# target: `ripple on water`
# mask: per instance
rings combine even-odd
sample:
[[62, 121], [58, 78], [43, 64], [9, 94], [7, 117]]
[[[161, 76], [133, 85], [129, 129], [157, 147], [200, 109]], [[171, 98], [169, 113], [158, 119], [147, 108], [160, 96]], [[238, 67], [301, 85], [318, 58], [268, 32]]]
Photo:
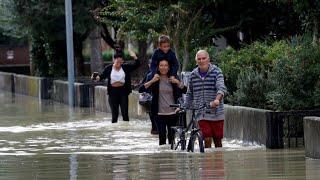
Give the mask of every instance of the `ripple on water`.
[[158, 146], [158, 137], [150, 134], [150, 121], [132, 119], [129, 123], [121, 121], [115, 124], [110, 123], [110, 114], [101, 115], [84, 113], [80, 111], [70, 115], [68, 107], [60, 104], [53, 104], [49, 105], [35, 98], [15, 96], [22, 99], [11, 99], [11, 97], [0, 92], [0, 142], [0, 179], [253, 179], [318, 179], [320, 163], [316, 160], [305, 159], [303, 150], [266, 150], [264, 146], [239, 141], [229, 140], [223, 140], [223, 148], [206, 149], [206, 154], [190, 153], [183, 151], [171, 151], [169, 145]]
[[[21, 141], [9, 140], [0, 140], [3, 146], [8, 146], [7, 152], [21, 154], [22, 151], [25, 156], [29, 152], [53, 153], [79, 153], [100, 154], [102, 153], [113, 154], [111, 153], [120, 154], [170, 152], [181, 153], [186, 153], [182, 151], [171, 151], [169, 145], [161, 146], [158, 145], [158, 135], [150, 135], [150, 122], [143, 120], [136, 120], [134, 119], [129, 122], [120, 121], [117, 123], [111, 123], [109, 118], [87, 118], [89, 119], [75, 120], [68, 122], [46, 122], [24, 126], [18, 126], [0, 127], [0, 137], [2, 133], [12, 133], [13, 136]], [[265, 148], [256, 144], [247, 144], [241, 141], [229, 141], [223, 140], [224, 148], [212, 149], [207, 149], [208, 152], [220, 150], [226, 151], [247, 150]], [[1, 152], [5, 152], [4, 148]]]

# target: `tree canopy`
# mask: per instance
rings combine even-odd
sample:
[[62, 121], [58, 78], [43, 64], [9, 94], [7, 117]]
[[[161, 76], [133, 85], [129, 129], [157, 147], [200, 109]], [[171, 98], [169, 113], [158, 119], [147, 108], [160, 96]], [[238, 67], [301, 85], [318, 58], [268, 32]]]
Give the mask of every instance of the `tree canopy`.
[[[314, 43], [318, 41], [319, 37], [318, 33], [320, 12], [320, 2], [315, 0], [260, 0], [256, 1], [244, 0], [206, 0], [202, 1], [190, 0], [151, 1], [147, 0], [110, 0], [90, 1], [81, 0], [73, 2], [75, 61], [80, 75], [83, 62], [82, 51], [82, 43], [92, 30], [98, 26], [102, 28], [101, 37], [113, 48], [116, 40], [125, 40], [130, 39], [138, 42], [140, 55], [145, 52], [150, 42], [155, 42], [159, 34], [168, 34], [172, 40], [172, 45], [182, 65], [182, 70], [187, 70], [192, 54], [196, 49], [209, 47], [214, 45], [212, 39], [221, 36], [226, 38], [227, 44], [238, 50], [245, 44], [249, 44], [257, 40], [284, 39], [309, 31], [313, 31]], [[64, 1], [27, 0], [23, 1], [17, 0], [1, 0], [0, 5], [0, 20], [1, 24], [0, 31], [3, 40], [5, 36], [26, 37], [31, 41], [31, 54], [33, 67], [39, 76], [66, 76], [66, 55], [64, 5]], [[112, 39], [107, 27], [113, 27], [117, 33], [116, 39]], [[240, 31], [244, 36], [239, 36]]]

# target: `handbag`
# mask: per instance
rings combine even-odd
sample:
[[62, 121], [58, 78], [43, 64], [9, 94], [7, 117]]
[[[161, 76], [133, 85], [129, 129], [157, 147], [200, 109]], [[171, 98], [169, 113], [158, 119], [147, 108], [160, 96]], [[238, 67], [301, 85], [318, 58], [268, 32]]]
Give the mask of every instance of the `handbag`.
[[145, 106], [151, 105], [152, 97], [153, 96], [149, 93], [145, 92], [141, 93], [139, 95], [139, 104]]

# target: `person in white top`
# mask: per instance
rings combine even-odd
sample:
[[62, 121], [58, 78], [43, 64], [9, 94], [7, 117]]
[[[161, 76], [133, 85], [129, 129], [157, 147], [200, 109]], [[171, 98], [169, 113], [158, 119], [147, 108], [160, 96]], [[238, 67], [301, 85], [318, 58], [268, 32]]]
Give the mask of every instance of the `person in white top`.
[[113, 66], [112, 69], [110, 77], [111, 85], [114, 85], [116, 83], [122, 84], [121, 85], [125, 83], [125, 72], [124, 72], [122, 67], [120, 65], [120, 69], [117, 69], [117, 68]]
[[104, 79], [108, 79], [107, 88], [108, 86], [108, 100], [112, 114], [112, 123], [116, 123], [118, 119], [119, 111], [119, 105], [120, 107], [122, 116], [124, 121], [129, 121], [128, 110], [128, 95], [132, 92], [131, 85], [131, 78], [130, 73], [139, 67], [140, 63], [136, 55], [133, 51], [129, 51], [130, 55], [135, 61], [132, 63], [124, 63], [123, 57], [121, 53], [116, 53], [113, 58], [113, 63], [105, 68], [102, 73], [94, 77], [93, 75], [90, 77], [96, 81], [100, 81]]

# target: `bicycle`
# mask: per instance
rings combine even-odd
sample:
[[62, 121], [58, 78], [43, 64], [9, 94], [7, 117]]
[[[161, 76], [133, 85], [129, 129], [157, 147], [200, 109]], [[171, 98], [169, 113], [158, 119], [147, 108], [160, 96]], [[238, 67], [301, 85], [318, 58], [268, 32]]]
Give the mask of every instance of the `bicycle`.
[[[178, 112], [179, 116], [178, 125], [173, 127], [172, 126], [173, 134], [171, 144], [171, 149], [176, 150], [179, 148], [182, 150], [186, 150], [187, 134], [190, 134], [187, 149], [188, 152], [195, 152], [200, 151], [198, 152], [204, 153], [204, 140], [201, 132], [196, 121], [195, 120], [195, 111], [203, 109], [205, 109], [209, 110], [208, 106], [204, 105], [198, 108], [187, 108], [189, 109], [184, 108], [179, 104], [173, 104], [169, 106], [182, 109]], [[186, 110], [191, 110], [192, 114], [191, 119], [186, 128], [184, 128], [183, 123], [184, 123], [184, 119], [183, 117], [186, 112]], [[198, 144], [195, 146], [196, 142]]]

